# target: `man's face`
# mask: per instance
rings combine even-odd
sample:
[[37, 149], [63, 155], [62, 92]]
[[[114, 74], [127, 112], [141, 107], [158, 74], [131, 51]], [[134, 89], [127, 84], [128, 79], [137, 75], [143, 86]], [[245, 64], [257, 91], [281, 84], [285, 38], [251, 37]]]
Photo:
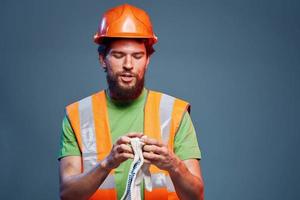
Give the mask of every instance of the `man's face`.
[[109, 87], [111, 95], [114, 99], [121, 100], [132, 100], [138, 97], [142, 91], [144, 86], [144, 76], [149, 62], [149, 58], [146, 53], [146, 49], [144, 43], [141, 43], [133, 39], [121, 39], [112, 42], [109, 47], [108, 53], [105, 58], [101, 58], [101, 62], [103, 66], [107, 71], [107, 80]]

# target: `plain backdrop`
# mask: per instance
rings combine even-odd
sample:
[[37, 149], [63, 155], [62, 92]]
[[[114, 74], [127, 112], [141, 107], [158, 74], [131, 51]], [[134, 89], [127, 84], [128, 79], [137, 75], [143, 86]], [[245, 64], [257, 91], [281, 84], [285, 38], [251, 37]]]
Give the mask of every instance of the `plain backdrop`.
[[[205, 195], [207, 200], [251, 200], [300, 199], [300, 162], [299, 158], [300, 98], [299, 94], [300, 84], [300, 3], [296, 0], [241, 0], [147, 1], [127, 1], [146, 10], [151, 16], [155, 32], [159, 39], [147, 73], [146, 82], [147, 87], [164, 92], [189, 101], [192, 106], [192, 116], [203, 158], [201, 163], [205, 185]], [[0, 7], [0, 134], [0, 199], [38, 199], [48, 200], [59, 199], [58, 190], [58, 155], [62, 121], [65, 106], [106, 87], [105, 75], [97, 60], [97, 46], [91, 41], [104, 11], [125, 1], [75, 0], [1, 0]]]

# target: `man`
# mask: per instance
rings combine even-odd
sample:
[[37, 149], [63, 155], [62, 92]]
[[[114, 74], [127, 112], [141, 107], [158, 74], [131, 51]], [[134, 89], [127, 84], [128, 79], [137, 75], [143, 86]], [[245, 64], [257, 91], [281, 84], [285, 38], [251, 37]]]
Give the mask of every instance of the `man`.
[[150, 170], [152, 177], [153, 188], [152, 192], [142, 190], [142, 198], [147, 199], [203, 199], [203, 182], [198, 161], [201, 157], [195, 132], [189, 114], [189, 104], [182, 100], [157, 92], [149, 90], [144, 87], [144, 79], [151, 55], [154, 51], [153, 46], [157, 39], [152, 30], [151, 20], [144, 10], [125, 4], [107, 11], [103, 17], [97, 33], [94, 38], [95, 42], [99, 44], [99, 60], [107, 75], [108, 89], [92, 95], [66, 107], [67, 114], [63, 121], [63, 126], [60, 156], [60, 199], [120, 199], [125, 189], [130, 164], [134, 156], [133, 151], [129, 144], [131, 138], [139, 138], [145, 144], [142, 149], [145, 161], [151, 164]]

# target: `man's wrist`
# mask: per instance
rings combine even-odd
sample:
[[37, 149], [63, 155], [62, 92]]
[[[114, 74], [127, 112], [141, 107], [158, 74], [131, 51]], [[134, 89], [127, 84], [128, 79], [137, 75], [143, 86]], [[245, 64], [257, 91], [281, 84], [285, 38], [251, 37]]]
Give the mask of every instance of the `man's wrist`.
[[182, 165], [184, 165], [184, 164], [176, 155], [174, 161], [172, 165], [168, 171], [171, 176], [173, 175], [175, 176], [180, 175], [180, 170], [181, 172]]
[[100, 169], [105, 171], [109, 173], [113, 168], [111, 164], [110, 163], [107, 158], [106, 158], [102, 160], [99, 164]]

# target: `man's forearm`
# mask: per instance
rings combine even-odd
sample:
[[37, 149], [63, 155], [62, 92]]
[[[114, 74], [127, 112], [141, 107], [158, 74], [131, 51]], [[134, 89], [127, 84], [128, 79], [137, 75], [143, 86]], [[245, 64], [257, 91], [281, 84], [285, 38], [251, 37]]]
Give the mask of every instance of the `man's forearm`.
[[203, 182], [200, 177], [195, 176], [190, 172], [182, 160], [178, 160], [178, 165], [173, 169], [169, 171], [170, 176], [171, 178], [177, 194], [180, 199], [185, 200], [195, 199], [196, 200], [203, 200], [204, 198], [204, 187]]
[[112, 169], [108, 167], [106, 160], [103, 160], [100, 162], [92, 169], [89, 172], [64, 178], [61, 183], [60, 190], [60, 197], [62, 200], [66, 200], [70, 199], [74, 200], [78, 199], [82, 200], [83, 199], [87, 199], [93, 195], [94, 193], [99, 187], [103, 182], [111, 170]]

